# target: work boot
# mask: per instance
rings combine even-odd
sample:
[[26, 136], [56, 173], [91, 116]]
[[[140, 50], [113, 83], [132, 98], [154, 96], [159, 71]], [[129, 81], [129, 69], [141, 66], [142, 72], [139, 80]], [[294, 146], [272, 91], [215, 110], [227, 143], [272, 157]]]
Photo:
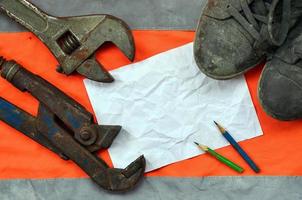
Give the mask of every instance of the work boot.
[[276, 48], [282, 45], [286, 39], [288, 32], [295, 24], [298, 17], [302, 15], [302, 0], [208, 0], [207, 6], [201, 17], [196, 33], [194, 45], [194, 54], [196, 62], [202, 72], [208, 76], [217, 79], [227, 79], [232, 78], [247, 71], [262, 62], [267, 56], [272, 54]]
[[262, 73], [259, 84], [258, 95], [262, 106], [267, 113], [275, 118], [282, 120], [292, 120], [302, 118], [302, 21], [301, 18], [299, 24], [291, 31], [285, 44], [277, 50], [272, 60], [267, 63]]

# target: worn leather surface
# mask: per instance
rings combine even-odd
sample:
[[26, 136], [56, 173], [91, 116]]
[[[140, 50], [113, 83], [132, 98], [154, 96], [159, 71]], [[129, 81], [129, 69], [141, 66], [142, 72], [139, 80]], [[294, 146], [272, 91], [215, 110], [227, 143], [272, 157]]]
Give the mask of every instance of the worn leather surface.
[[301, 49], [302, 43], [302, 22], [300, 22], [291, 32], [287, 40], [283, 46], [278, 49], [272, 60], [267, 63], [262, 73], [260, 81], [258, 90], [259, 96], [260, 101], [265, 111], [270, 115], [278, 119], [283, 120], [292, 120], [297, 119], [302, 117], [302, 65], [301, 56], [299, 53], [299, 49]]
[[[227, 12], [227, 8], [230, 4], [231, 5], [237, 9], [239, 11], [241, 11], [242, 10], [240, 2], [240, 0], [208, 0], [208, 3], [205, 10], [205, 15], [218, 19], [225, 19], [231, 17], [231, 15]], [[247, 0], [248, 3], [251, 3], [255, 0]]]
[[[254, 14], [262, 13], [263, 6], [261, 10], [256, 7], [256, 1], [247, 1], [250, 5], [250, 12], [239, 12], [242, 10], [240, 0], [209, 0], [204, 12], [201, 16], [196, 32], [194, 47], [194, 54], [196, 62], [201, 71], [211, 78], [218, 79], [229, 79], [244, 73], [257, 65], [263, 61], [273, 53], [279, 45], [272, 42], [272, 37], [270, 37], [268, 25], [260, 20], [255, 19], [255, 23], [249, 22], [249, 17], [254, 18]], [[289, 23], [290, 28], [294, 26], [297, 20], [297, 16], [301, 15], [301, 8], [297, 0], [291, 0], [291, 19]], [[275, 11], [273, 12], [279, 13], [283, 11], [282, 2], [280, 1]], [[279, 27], [280, 22], [283, 22], [283, 18], [281, 18], [275, 22], [274, 28]], [[282, 35], [287, 35], [287, 28], [283, 29]], [[231, 9], [226, 9], [230, 4], [233, 8]], [[283, 38], [281, 41], [280, 44], [283, 44]], [[272, 18], [278, 18], [273, 15]], [[273, 33], [277, 30], [273, 29]]]

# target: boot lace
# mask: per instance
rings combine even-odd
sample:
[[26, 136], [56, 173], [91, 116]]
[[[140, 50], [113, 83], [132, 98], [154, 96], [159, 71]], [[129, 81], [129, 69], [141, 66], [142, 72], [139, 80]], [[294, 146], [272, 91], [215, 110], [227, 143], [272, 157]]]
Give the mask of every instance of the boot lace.
[[[253, 5], [248, 3], [247, 0], [240, 0], [241, 7], [242, 13], [230, 4], [227, 7], [227, 11], [255, 40], [254, 46], [258, 45], [262, 42], [266, 40], [271, 44], [277, 46], [281, 46], [286, 39], [290, 28], [291, 16], [292, 18], [291, 1], [293, 0], [254, 0]], [[281, 9], [279, 9], [279, 3], [283, 4], [282, 5]], [[253, 9], [250, 8], [253, 6]]]

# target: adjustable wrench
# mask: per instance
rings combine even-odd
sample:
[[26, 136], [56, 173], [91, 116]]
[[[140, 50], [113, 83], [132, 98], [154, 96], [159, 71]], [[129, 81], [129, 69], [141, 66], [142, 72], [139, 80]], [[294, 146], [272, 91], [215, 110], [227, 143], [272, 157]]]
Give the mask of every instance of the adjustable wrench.
[[135, 52], [134, 41], [130, 30], [126, 23], [116, 17], [108, 15], [93, 15], [70, 17], [55, 17], [45, 13], [29, 2], [25, 0], [0, 0], [0, 9], [2, 10], [9, 16], [34, 33], [40, 40], [44, 42], [49, 49], [57, 59], [59, 63], [56, 71], [69, 75], [75, 71], [83, 75], [89, 79], [101, 82], [112, 82], [114, 79], [98, 62], [95, 57], [95, 52], [106, 42], [111, 42], [117, 46], [131, 61], [133, 61]]

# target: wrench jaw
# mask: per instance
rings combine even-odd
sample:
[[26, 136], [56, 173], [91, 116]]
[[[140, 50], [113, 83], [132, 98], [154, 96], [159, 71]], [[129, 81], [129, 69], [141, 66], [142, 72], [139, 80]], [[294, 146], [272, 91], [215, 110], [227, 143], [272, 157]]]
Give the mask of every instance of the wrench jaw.
[[[125, 192], [130, 190], [135, 187], [142, 178], [144, 174], [146, 162], [144, 156], [141, 156], [135, 160], [124, 169], [114, 168], [108, 168], [107, 166], [105, 170], [96, 171], [91, 177], [98, 185], [105, 189], [109, 191], [116, 192]], [[97, 134], [99, 134], [98, 139], [93, 145], [85, 148], [91, 152], [95, 152], [101, 149], [106, 149], [110, 147], [113, 141], [121, 129], [121, 126], [107, 125], [95, 125], [94, 130], [97, 130]], [[96, 149], [91, 149], [94, 145]], [[100, 167], [99, 169], [105, 169]]]
[[[112, 168], [107, 168], [107, 171], [106, 175], [105, 174], [101, 172], [97, 173], [92, 177], [95, 182], [103, 188], [109, 191], [116, 192], [123, 192], [128, 191], [134, 188], [139, 182], [142, 178], [144, 174], [146, 161], [145, 160], [144, 156], [141, 156], [138, 158], [130, 164], [124, 169]], [[108, 176], [105, 178], [103, 177]]]
[[135, 44], [133, 36], [129, 27], [125, 22], [118, 18], [110, 15], [106, 15], [106, 17], [103, 22], [100, 26], [105, 29], [109, 32], [105, 35], [107, 43], [108, 42], [110, 42], [117, 46], [124, 54], [130, 61], [133, 61], [135, 56]]
[[[112, 43], [121, 50], [126, 57], [131, 61], [133, 61], [135, 56], [135, 46], [133, 36], [130, 29], [126, 23], [120, 19], [109, 15], [105, 15], [105, 16], [95, 29], [99, 29], [101, 34], [99, 37], [94, 38], [94, 42], [96, 47], [100, 48], [106, 41]], [[94, 53], [92, 57], [84, 61], [76, 70], [79, 73], [83, 75], [89, 79], [100, 82], [109, 83], [113, 82], [114, 78], [105, 70], [101, 63], [98, 62], [96, 58]]]
[[85, 127], [80, 131], [75, 133], [75, 137], [77, 141], [81, 143], [85, 148], [91, 152], [96, 152], [100, 150], [101, 149], [106, 149], [110, 147], [113, 142], [113, 141], [119, 133], [122, 127], [117, 125], [101, 125], [93, 124], [89, 127]]
[[[123, 52], [123, 53], [130, 61], [134, 61], [135, 51], [135, 46], [133, 37], [130, 29], [127, 24], [120, 19], [113, 16], [107, 15], [101, 15], [98, 19], [97, 16], [99, 15], [94, 15], [92, 19], [93, 19], [94, 24], [96, 19], [100, 20], [98, 24], [90, 30], [87, 29], [87, 32], [84, 34], [77, 34], [75, 30], [73, 30], [75, 37], [80, 38], [79, 41], [80, 46], [74, 52], [64, 59], [62, 66], [64, 72], [68, 74], [75, 70], [89, 79], [100, 82], [109, 83], [114, 81], [113, 77], [111, 76], [97, 60], [95, 56], [96, 51], [105, 43], [108, 42], [112, 43]], [[80, 63], [77, 68], [72, 69], [72, 66], [76, 66], [76, 63], [72, 63], [75, 61]], [[83, 19], [87, 20], [84, 16]]]
[[119, 133], [122, 127], [121, 126], [113, 125], [99, 125], [98, 128], [98, 132], [103, 134], [102, 135], [101, 140], [97, 143], [100, 144], [100, 148], [106, 149], [110, 147], [113, 141]]
[[88, 59], [81, 64], [76, 70], [78, 73], [91, 80], [92, 80], [105, 83], [111, 83], [115, 80], [114, 79], [108, 71], [96, 60], [95, 56], [92, 56], [94, 57]]

